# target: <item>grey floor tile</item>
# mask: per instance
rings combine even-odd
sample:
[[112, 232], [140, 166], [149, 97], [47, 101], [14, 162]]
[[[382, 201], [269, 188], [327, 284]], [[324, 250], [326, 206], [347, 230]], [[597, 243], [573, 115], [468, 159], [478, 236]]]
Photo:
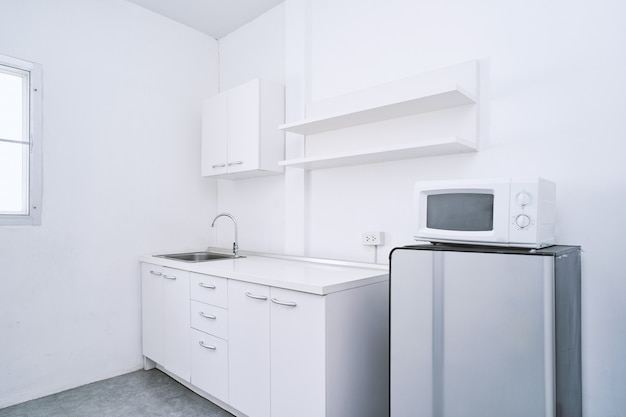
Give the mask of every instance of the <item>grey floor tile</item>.
[[46, 397], [0, 410], [0, 417], [179, 417], [232, 417], [232, 415], [214, 404], [191, 391], [158, 370], [139, 371], [76, 388]]
[[67, 415], [52, 396], [48, 396], [40, 399], [32, 400], [24, 403], [1, 409], [0, 410], [0, 417], [68, 417]]

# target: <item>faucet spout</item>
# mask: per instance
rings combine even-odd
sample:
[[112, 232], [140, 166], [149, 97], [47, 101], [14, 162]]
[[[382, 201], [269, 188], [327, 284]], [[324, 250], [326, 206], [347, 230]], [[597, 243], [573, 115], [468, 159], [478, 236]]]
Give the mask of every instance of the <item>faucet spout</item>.
[[226, 217], [230, 218], [233, 222], [234, 226], [234, 234], [233, 253], [235, 258], [236, 258], [240, 257], [239, 252], [238, 240], [237, 223], [235, 217], [228, 213], [221, 213], [217, 215], [216, 215], [212, 222], [211, 227], [214, 227], [216, 220], [221, 217]]

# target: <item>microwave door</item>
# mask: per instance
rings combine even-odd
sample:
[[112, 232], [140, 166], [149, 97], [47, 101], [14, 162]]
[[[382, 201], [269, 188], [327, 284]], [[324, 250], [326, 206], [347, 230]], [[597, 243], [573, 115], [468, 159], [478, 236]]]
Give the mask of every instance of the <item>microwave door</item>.
[[419, 225], [417, 239], [438, 242], [467, 243], [484, 243], [496, 245], [507, 245], [509, 238], [509, 183], [491, 183], [489, 187], [481, 188], [475, 186], [471, 188], [458, 187], [454, 188], [424, 189], [417, 193]]

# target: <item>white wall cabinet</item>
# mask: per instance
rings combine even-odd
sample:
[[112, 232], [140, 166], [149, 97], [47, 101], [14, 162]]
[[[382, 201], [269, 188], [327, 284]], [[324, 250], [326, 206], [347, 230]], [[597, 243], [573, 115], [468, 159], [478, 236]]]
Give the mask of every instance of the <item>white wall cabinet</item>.
[[143, 354], [150, 359], [186, 381], [190, 381], [190, 361], [189, 338], [190, 321], [189, 310], [190, 306], [189, 293], [189, 272], [176, 269], [148, 264], [142, 264], [142, 296]]
[[203, 107], [202, 144], [202, 175], [230, 179], [236, 179], [267, 175], [280, 174], [284, 170], [277, 163], [284, 158], [284, 134], [277, 126], [284, 121], [284, 87], [265, 80], [255, 79], [225, 92], [221, 93], [206, 100]]

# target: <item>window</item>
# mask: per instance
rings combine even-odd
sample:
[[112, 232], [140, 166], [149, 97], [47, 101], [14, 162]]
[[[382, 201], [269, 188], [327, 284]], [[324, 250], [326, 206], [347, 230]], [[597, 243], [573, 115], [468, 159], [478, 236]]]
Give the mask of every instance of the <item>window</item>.
[[41, 65], [6, 56], [0, 55], [0, 225], [37, 225], [41, 223], [42, 169], [41, 132], [42, 74]]

